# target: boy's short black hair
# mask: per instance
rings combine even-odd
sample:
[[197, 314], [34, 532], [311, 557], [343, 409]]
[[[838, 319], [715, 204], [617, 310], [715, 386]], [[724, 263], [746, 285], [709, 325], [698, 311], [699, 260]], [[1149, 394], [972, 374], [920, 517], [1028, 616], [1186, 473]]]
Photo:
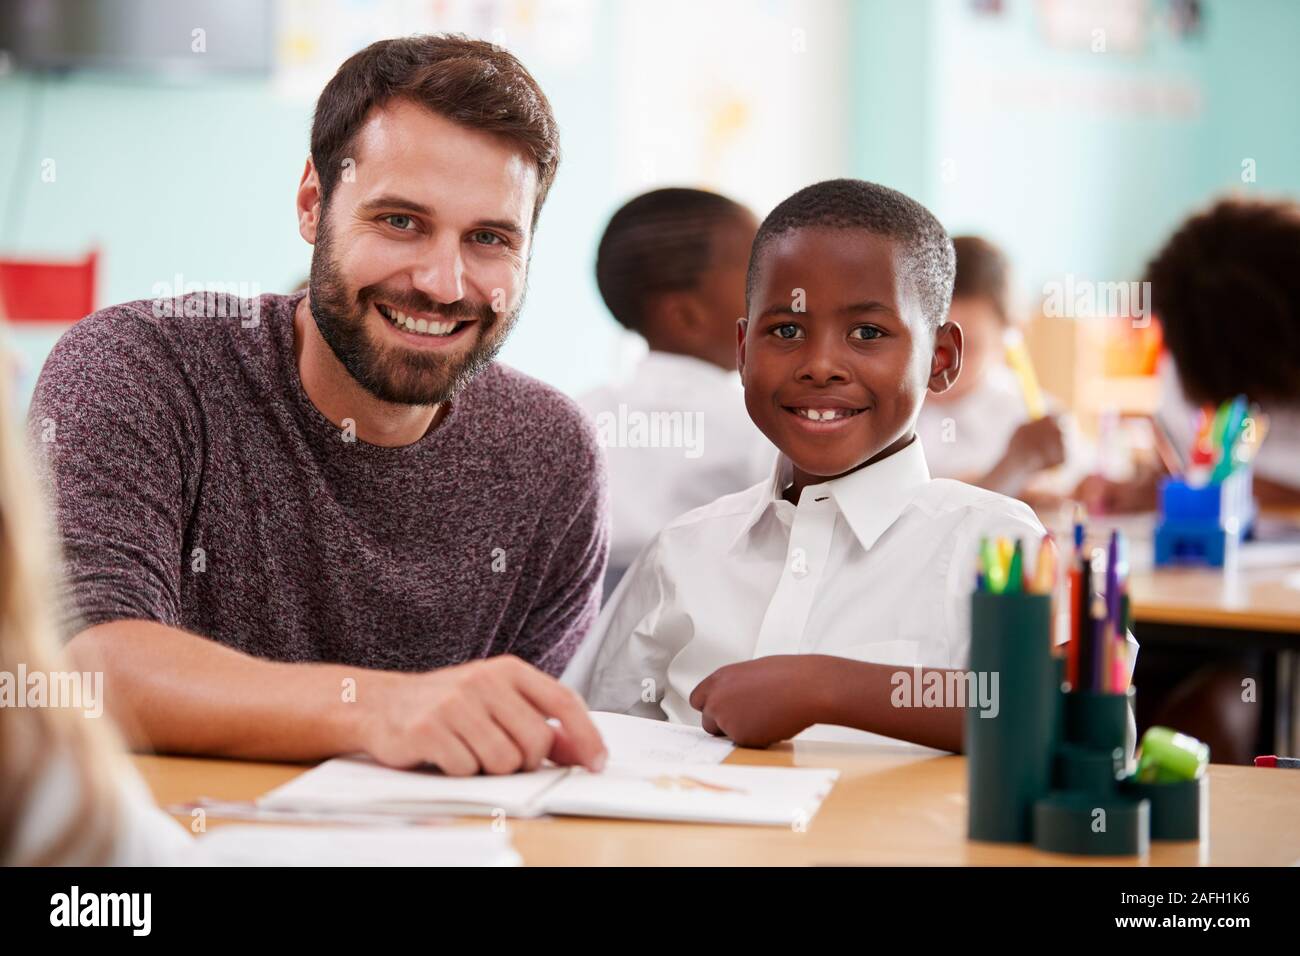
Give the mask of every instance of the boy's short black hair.
[[951, 300], [955, 269], [955, 255], [952, 243], [940, 222], [924, 206], [899, 192], [877, 184], [855, 179], [834, 179], [805, 187], [781, 202], [763, 221], [753, 244], [746, 283], [747, 303], [757, 283], [758, 265], [766, 245], [779, 236], [797, 229], [816, 227], [863, 230], [895, 241], [903, 248], [907, 273], [912, 281], [932, 330], [946, 319]]
[[608, 309], [621, 324], [634, 331], [643, 331], [646, 299], [656, 293], [697, 289], [701, 277], [711, 266], [714, 235], [720, 225], [740, 220], [749, 214], [745, 207], [723, 196], [699, 189], [674, 187], [654, 190], [633, 198], [614, 213], [600, 241], [596, 261], [597, 285]]
[[1300, 398], [1300, 203], [1263, 200], [1224, 199], [1184, 222], [1147, 266], [1152, 310], [1162, 324], [1164, 339], [1177, 367], [1179, 379], [1188, 398], [1197, 403], [1219, 403], [1242, 393], [1255, 400], [1293, 402]]

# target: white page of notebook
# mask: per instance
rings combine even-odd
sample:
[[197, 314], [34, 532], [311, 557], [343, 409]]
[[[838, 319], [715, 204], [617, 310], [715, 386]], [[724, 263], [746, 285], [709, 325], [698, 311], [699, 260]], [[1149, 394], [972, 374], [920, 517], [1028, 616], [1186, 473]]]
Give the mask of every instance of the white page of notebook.
[[687, 822], [790, 826], [806, 825], [814, 816], [840, 773], [833, 769], [740, 766], [642, 762], [633, 764], [612, 764], [599, 775], [576, 769], [544, 794], [546, 812], [556, 814]]
[[[541, 814], [541, 796], [567, 773], [567, 768], [548, 767], [532, 772], [495, 776], [449, 777], [431, 768], [400, 770], [383, 767], [367, 757], [359, 755], [328, 760], [258, 800], [259, 807], [280, 810], [319, 811], [323, 810], [404, 813], [423, 811], [489, 815], [499, 810], [515, 818]], [[618, 714], [594, 712], [590, 715], [606, 744], [610, 765], [648, 761], [681, 765], [722, 762], [735, 747], [727, 740], [714, 737], [700, 728]]]
[[491, 815], [498, 810], [515, 817], [534, 816], [541, 812], [536, 803], [541, 794], [568, 772], [567, 768], [551, 767], [532, 772], [506, 775], [459, 777], [447, 776], [432, 768], [405, 770], [383, 767], [364, 755], [330, 759], [262, 797], [257, 805], [271, 809], [316, 811], [325, 810], [412, 813], [418, 811]]
[[518, 866], [522, 862], [505, 832], [496, 832], [486, 827], [413, 827], [389, 828], [238, 826], [223, 826], [198, 839], [194, 864], [223, 866]]
[[591, 712], [590, 716], [605, 742], [611, 764], [648, 761], [657, 763], [716, 764], [725, 760], [735, 748], [728, 739], [713, 736], [699, 727], [606, 712]]

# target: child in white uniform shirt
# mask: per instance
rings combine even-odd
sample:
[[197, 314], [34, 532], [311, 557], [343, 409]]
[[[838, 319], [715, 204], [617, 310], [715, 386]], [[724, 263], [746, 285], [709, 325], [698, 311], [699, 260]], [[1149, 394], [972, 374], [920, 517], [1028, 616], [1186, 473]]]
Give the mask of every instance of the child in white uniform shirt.
[[949, 320], [962, 327], [964, 344], [961, 379], [948, 391], [928, 394], [915, 424], [932, 472], [937, 477], [955, 478], [1036, 504], [1049, 505], [1070, 489], [1090, 470], [1090, 455], [1072, 421], [1052, 415], [1032, 420], [1021, 384], [1005, 360], [1005, 335], [1014, 326], [1009, 263], [1000, 248], [976, 235], [955, 237], [956, 271]]
[[596, 708], [694, 723], [753, 747], [789, 738], [815, 725], [840, 725], [947, 750], [961, 750], [962, 709], [952, 706], [917, 708], [891, 706], [892, 677], [900, 671], [964, 669], [969, 653], [969, 605], [981, 537], [1000, 534], [1037, 542], [1044, 530], [1025, 504], [960, 482], [931, 479], [914, 426], [923, 395], [950, 388], [962, 366], [962, 332], [946, 319], [953, 282], [953, 247], [939, 222], [922, 206], [895, 191], [853, 179], [808, 186], [779, 205], [760, 227], [748, 265], [747, 318], [738, 332], [739, 360], [749, 415], [781, 452], [770, 479], [682, 516], [659, 533], [629, 571], [567, 677]]
[[[1145, 279], [1150, 283], [1153, 313], [1162, 326], [1168, 354], [1161, 370], [1160, 422], [1184, 454], [1191, 448], [1195, 408], [1216, 405], [1242, 394], [1260, 405], [1269, 419], [1269, 430], [1253, 461], [1255, 498], [1264, 507], [1291, 508], [1300, 506], [1300, 204], [1292, 200], [1273, 201], [1225, 199], [1185, 220], [1147, 266]], [[1088, 481], [1078, 491], [1090, 509], [1111, 512], [1154, 510], [1158, 483], [1164, 472], [1146, 471], [1130, 482]]]
[[736, 368], [735, 328], [744, 311], [745, 269], [758, 221], [747, 208], [723, 196], [697, 189], [659, 189], [634, 198], [614, 214], [600, 242], [596, 267], [598, 284], [608, 309], [623, 326], [643, 336], [651, 349], [628, 381], [600, 388], [578, 399], [593, 419], [609, 464], [612, 536], [605, 591], [607, 595], [655, 533], [672, 519], [719, 496], [751, 485], [769, 470], [776, 452], [747, 416]]

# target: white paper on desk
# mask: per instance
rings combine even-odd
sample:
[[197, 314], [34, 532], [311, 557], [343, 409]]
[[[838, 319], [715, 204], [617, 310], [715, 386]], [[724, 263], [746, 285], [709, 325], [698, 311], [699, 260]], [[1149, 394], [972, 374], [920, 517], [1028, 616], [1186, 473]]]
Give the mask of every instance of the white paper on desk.
[[424, 827], [382, 828], [239, 826], [217, 828], [198, 840], [194, 864], [214, 866], [519, 866], [522, 861], [510, 842], [508, 833], [484, 827]]
[[699, 727], [606, 712], [591, 712], [590, 716], [604, 740], [611, 763], [641, 762], [697, 764], [718, 764], [725, 760], [735, 748], [728, 739], [715, 737]]
[[[532, 817], [544, 812], [544, 794], [569, 772], [567, 768], [548, 767], [532, 772], [496, 776], [450, 777], [430, 768], [399, 770], [384, 767], [361, 755], [328, 760], [262, 797], [257, 806], [270, 810], [390, 813], [396, 814], [439, 813], [470, 815], [491, 815], [500, 812], [512, 817]], [[595, 712], [591, 716], [606, 743], [610, 764], [645, 763], [687, 765], [720, 763], [734, 748], [730, 742], [717, 738], [698, 728], [618, 714]]]
[[839, 775], [839, 770], [752, 766], [692, 765], [641, 762], [633, 764], [612, 764], [598, 775], [576, 769], [545, 794], [546, 811], [555, 814], [685, 822], [788, 826], [806, 825], [814, 816]]
[[567, 768], [552, 767], [526, 773], [493, 776], [451, 777], [430, 768], [403, 770], [384, 767], [364, 755], [330, 759], [260, 798], [258, 806], [278, 810], [325, 811], [412, 814], [419, 812], [470, 815], [492, 815], [498, 811], [513, 817], [531, 817], [543, 812], [538, 804], [540, 796], [568, 772]]

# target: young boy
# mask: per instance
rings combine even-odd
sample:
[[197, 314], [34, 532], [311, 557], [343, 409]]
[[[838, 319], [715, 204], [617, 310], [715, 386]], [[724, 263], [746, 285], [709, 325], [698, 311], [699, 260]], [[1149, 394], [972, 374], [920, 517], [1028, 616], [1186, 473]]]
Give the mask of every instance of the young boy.
[[970, 604], [981, 537], [998, 534], [1037, 543], [1044, 531], [1027, 505], [953, 480], [931, 480], [914, 425], [924, 394], [949, 389], [962, 368], [962, 331], [947, 320], [954, 270], [952, 245], [939, 222], [922, 206], [892, 189], [856, 180], [834, 180], [806, 187], [780, 204], [759, 227], [748, 266], [747, 317], [738, 330], [740, 368], [749, 415], [781, 452], [769, 480], [679, 517], [658, 534], [629, 571], [566, 679], [585, 692], [590, 707], [697, 724], [752, 747], [790, 738], [815, 725], [840, 725], [947, 750], [961, 750], [963, 711], [958, 707], [894, 707], [895, 676], [967, 667]]
[[752, 212], [726, 197], [697, 189], [665, 188], [635, 197], [614, 214], [601, 240], [596, 263], [597, 282], [608, 309], [622, 325], [644, 337], [650, 350], [627, 382], [600, 388], [578, 400], [594, 419], [609, 462], [612, 537], [605, 589], [606, 596], [657, 530], [682, 513], [752, 484], [768, 471], [775, 452], [746, 415], [736, 370], [735, 325], [744, 312], [745, 269], [758, 222]]
[[[928, 395], [915, 425], [933, 476], [954, 478], [1033, 503], [1035, 492], [1066, 492], [1089, 470], [1080, 436], [1068, 422], [1052, 414], [1032, 420], [1022, 386], [1006, 361], [1005, 336], [1015, 325], [1010, 286], [1010, 266], [1001, 249], [979, 236], [957, 236], [953, 241], [956, 257], [956, 271], [949, 319], [962, 328], [964, 344], [962, 376], [948, 391]], [[1050, 488], [1043, 486], [1050, 468]]]

